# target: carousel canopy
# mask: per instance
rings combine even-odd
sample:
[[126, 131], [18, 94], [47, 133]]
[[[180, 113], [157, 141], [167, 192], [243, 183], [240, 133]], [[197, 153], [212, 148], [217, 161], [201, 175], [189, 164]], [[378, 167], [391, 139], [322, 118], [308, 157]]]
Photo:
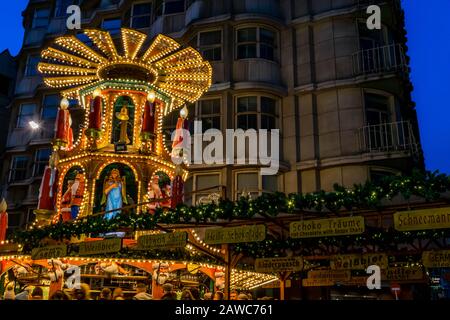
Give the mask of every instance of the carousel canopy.
[[50, 47], [42, 51], [41, 56], [44, 61], [38, 64], [38, 69], [44, 76], [44, 82], [50, 87], [63, 89], [62, 93], [63, 97], [79, 99], [81, 90], [108, 81], [130, 81], [136, 84], [144, 84], [172, 98], [174, 107], [178, 107], [187, 102], [192, 103], [199, 99], [204, 92], [208, 90], [211, 84], [212, 69], [209, 63], [203, 59], [199, 52], [191, 47], [182, 48], [181, 44], [169, 37], [160, 34], [146, 46], [147, 35], [134, 30], [122, 28], [121, 33], [122, 46], [117, 46], [115, 41], [108, 32], [94, 29], [85, 30], [84, 34], [90, 39], [86, 43], [72, 35], [57, 38], [54, 43], [57, 47]]

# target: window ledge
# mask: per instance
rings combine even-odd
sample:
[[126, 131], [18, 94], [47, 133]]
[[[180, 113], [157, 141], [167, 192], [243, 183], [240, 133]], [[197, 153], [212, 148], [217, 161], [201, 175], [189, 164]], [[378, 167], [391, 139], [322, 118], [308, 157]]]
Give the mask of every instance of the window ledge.
[[271, 63], [278, 65], [280, 64], [279, 62], [275, 60], [271, 60], [263, 58], [244, 58], [240, 59], [236, 58], [235, 60], [236, 62], [239, 61], [263, 61]]

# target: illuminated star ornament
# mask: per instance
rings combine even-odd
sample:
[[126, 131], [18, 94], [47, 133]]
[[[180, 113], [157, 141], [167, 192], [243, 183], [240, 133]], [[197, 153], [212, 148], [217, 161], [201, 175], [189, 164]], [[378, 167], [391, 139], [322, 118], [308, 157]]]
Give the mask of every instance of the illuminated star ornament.
[[133, 85], [140, 84], [153, 87], [155, 91], [171, 99], [171, 108], [167, 112], [186, 103], [194, 103], [211, 87], [212, 69], [209, 63], [203, 59], [200, 53], [191, 47], [184, 48], [176, 41], [169, 37], [160, 34], [148, 45], [144, 45], [148, 35], [131, 29], [121, 28], [122, 48], [117, 48], [114, 40], [108, 32], [95, 29], [88, 29], [83, 32], [92, 42], [92, 47], [72, 35], [59, 37], [54, 42], [57, 48], [49, 47], [42, 52], [41, 56], [44, 62], [39, 63], [38, 69], [44, 76], [44, 83], [50, 87], [63, 89], [61, 95], [67, 98], [79, 99], [81, 91], [98, 85], [106, 81], [133, 81]]

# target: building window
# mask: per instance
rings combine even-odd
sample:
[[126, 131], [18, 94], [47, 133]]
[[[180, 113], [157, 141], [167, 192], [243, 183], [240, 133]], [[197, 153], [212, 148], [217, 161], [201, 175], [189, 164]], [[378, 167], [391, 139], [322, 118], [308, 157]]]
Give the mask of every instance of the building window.
[[27, 177], [27, 170], [29, 161], [29, 157], [27, 156], [16, 156], [12, 158], [12, 163], [10, 177], [10, 181], [13, 182], [25, 180]]
[[25, 70], [25, 76], [29, 77], [38, 75], [38, 73], [37, 66], [40, 60], [40, 56], [38, 55], [32, 55], [28, 56], [27, 62]]
[[200, 120], [202, 123], [202, 128], [203, 132], [209, 129], [216, 129], [220, 130], [221, 128], [220, 122], [221, 118], [221, 114], [220, 109], [221, 99], [206, 99], [204, 100], [200, 100], [197, 105], [197, 120]]
[[222, 60], [222, 33], [221, 29], [216, 31], [212, 31], [204, 32], [199, 33], [197, 47], [200, 52], [204, 58], [209, 61], [218, 61]]
[[394, 43], [394, 38], [392, 34], [384, 24], [381, 29], [376, 29], [370, 30], [367, 28], [366, 21], [359, 21], [358, 23], [360, 50], [366, 50], [384, 46]]
[[185, 1], [183, 0], [166, 0], [164, 3], [164, 14], [169, 15], [167, 14], [172, 14], [184, 12], [185, 8]]
[[27, 104], [22, 104], [20, 107], [19, 113], [18, 115], [16, 128], [24, 128], [29, 125], [29, 122], [33, 120], [36, 110], [36, 104], [29, 103]]
[[51, 155], [52, 150], [48, 148], [44, 149], [39, 149], [36, 153], [36, 155], [34, 167], [34, 176], [42, 176], [44, 172], [46, 166], [48, 165], [49, 159]]
[[151, 11], [152, 7], [151, 3], [139, 3], [133, 5], [132, 9], [131, 24], [131, 28], [136, 29], [146, 28], [150, 27], [151, 17]]
[[199, 174], [194, 176], [194, 203], [198, 203], [203, 201], [212, 194], [220, 194], [221, 190], [220, 181], [220, 174]]
[[370, 93], [365, 93], [364, 95], [365, 103], [366, 125], [377, 125], [391, 122], [390, 112], [390, 108], [389, 97], [382, 95]]
[[35, 10], [33, 18], [32, 27], [33, 29], [40, 28], [44, 28], [48, 26], [49, 19], [50, 13], [50, 9], [46, 8], [40, 8]]
[[275, 60], [276, 38], [275, 32], [264, 28], [256, 27], [250, 28], [243, 28], [237, 30], [237, 59], [257, 58], [261, 58], [269, 60]]
[[260, 175], [258, 171], [248, 172], [237, 172], [235, 176], [235, 193], [234, 191], [235, 200], [237, 200], [241, 197], [250, 195], [253, 199], [257, 197], [263, 193], [272, 193], [277, 191], [277, 176], [264, 176]]
[[121, 27], [121, 19], [104, 19], [102, 23], [102, 29], [109, 32], [112, 35], [116, 35], [120, 33]]
[[44, 99], [41, 118], [44, 120], [49, 120], [56, 119], [59, 104], [60, 100], [58, 95], [45, 95]]
[[80, 5], [80, 0], [57, 0], [56, 2], [55, 13], [55, 17], [64, 17], [68, 15], [67, 12], [67, 8], [72, 5]]
[[268, 97], [250, 96], [246, 97], [241, 97], [237, 98], [237, 110], [236, 127], [244, 130], [251, 129], [264, 129], [271, 130], [276, 128], [276, 100]]

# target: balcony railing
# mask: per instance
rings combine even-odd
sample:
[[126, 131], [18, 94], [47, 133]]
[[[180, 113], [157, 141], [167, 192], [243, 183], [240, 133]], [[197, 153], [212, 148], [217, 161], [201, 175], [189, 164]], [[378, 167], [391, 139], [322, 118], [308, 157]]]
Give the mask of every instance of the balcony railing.
[[409, 121], [402, 121], [400, 122], [384, 123], [376, 125], [371, 125], [360, 128], [358, 134], [360, 146], [360, 150], [363, 152], [378, 152], [401, 151], [410, 151], [413, 153], [418, 153], [419, 147], [416, 141], [412, 126]]
[[408, 67], [407, 66], [406, 58], [403, 47], [399, 44], [390, 45], [363, 50], [357, 52], [353, 54], [353, 71], [355, 75], [362, 75], [389, 72], [406, 72]]

